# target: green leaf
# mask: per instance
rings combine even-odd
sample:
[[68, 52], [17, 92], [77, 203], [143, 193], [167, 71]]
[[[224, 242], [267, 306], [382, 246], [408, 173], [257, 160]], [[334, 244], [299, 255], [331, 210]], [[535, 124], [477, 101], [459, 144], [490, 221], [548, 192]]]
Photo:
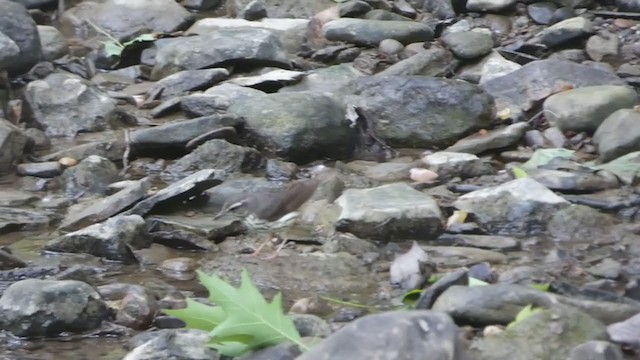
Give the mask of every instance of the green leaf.
[[112, 41], [103, 41], [105, 52], [108, 57], [114, 56], [119, 57], [124, 49], [124, 47], [119, 46], [119, 45]]
[[515, 178], [517, 179], [521, 179], [529, 177], [528, 176], [528, 175], [523, 169], [518, 167], [515, 167], [511, 169]]
[[423, 290], [419, 289], [414, 289], [403, 294], [402, 303], [408, 306], [409, 306], [413, 307], [420, 297], [423, 292]]
[[488, 283], [483, 281], [472, 277], [469, 277], [468, 280], [468, 286], [471, 287], [482, 286], [486, 286], [490, 284]]
[[[247, 271], [243, 270], [241, 277], [241, 283], [239, 288], [235, 288], [216, 276], [210, 276], [198, 271], [198, 275], [202, 283], [210, 292], [209, 299], [221, 307], [226, 315], [225, 320], [213, 329], [210, 334], [214, 344], [224, 344], [230, 342], [238, 342], [246, 344], [248, 349], [256, 349], [273, 345], [284, 342], [291, 342], [297, 344], [303, 351], [308, 349], [301, 341], [300, 337], [291, 319], [282, 312], [282, 298], [280, 293], [276, 294], [271, 303], [267, 302], [252, 283]], [[223, 346], [219, 352], [224, 355], [236, 356], [241, 354], [236, 347]]]
[[540, 291], [547, 292], [549, 291], [550, 285], [549, 283], [533, 283], [529, 285], [531, 286], [529, 287], [536, 289]]
[[439, 280], [445, 275], [441, 274], [433, 274], [427, 279], [428, 283], [433, 284], [437, 282]]
[[187, 328], [204, 330], [210, 332], [217, 326], [224, 321], [226, 316], [222, 308], [217, 306], [215, 307], [200, 303], [192, 299], [186, 298], [187, 307], [183, 309], [178, 309], [172, 310], [166, 309], [162, 311], [171, 316], [173, 316], [185, 322]]
[[538, 308], [534, 308], [531, 304], [526, 306], [517, 314], [515, 319], [508, 326], [507, 324], [507, 328], [509, 328], [518, 323], [526, 319], [536, 313], [542, 311], [542, 309]]
[[561, 148], [554, 148], [552, 149], [540, 149], [536, 150], [531, 158], [521, 166], [524, 170], [528, 170], [535, 169], [548, 163], [552, 160], [559, 157], [564, 158], [571, 158], [575, 152], [572, 150]]

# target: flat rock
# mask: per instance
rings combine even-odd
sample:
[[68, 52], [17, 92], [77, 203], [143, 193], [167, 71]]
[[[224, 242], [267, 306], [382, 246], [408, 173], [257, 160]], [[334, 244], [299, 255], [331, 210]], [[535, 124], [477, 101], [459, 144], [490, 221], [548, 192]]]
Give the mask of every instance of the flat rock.
[[17, 174], [25, 176], [32, 176], [46, 178], [50, 178], [58, 176], [62, 173], [62, 165], [56, 161], [54, 162], [30, 163], [25, 163], [17, 165]]
[[374, 188], [366, 189], [348, 189], [334, 202], [343, 208], [336, 224], [336, 229], [352, 233], [358, 237], [394, 241], [399, 241], [405, 239], [433, 239], [442, 231], [441, 214], [439, 207], [432, 197], [416, 190], [404, 183], [395, 183]]
[[468, 31], [464, 32], [451, 32], [440, 38], [443, 42], [453, 53], [456, 57], [467, 60], [479, 58], [490, 53], [494, 45], [493, 39], [490, 34], [474, 31]]
[[437, 173], [439, 180], [446, 181], [456, 177], [463, 179], [485, 175], [494, 174], [495, 170], [487, 163], [481, 160], [477, 155], [459, 152], [440, 151], [422, 157], [422, 161], [427, 168]]
[[537, 37], [541, 43], [549, 47], [554, 47], [570, 41], [594, 33], [594, 27], [590, 20], [584, 17], [577, 16], [559, 22], [545, 29], [538, 34]]
[[479, 154], [486, 151], [499, 149], [509, 147], [519, 142], [525, 132], [529, 129], [529, 124], [522, 122], [520, 123], [516, 123], [503, 128], [492, 130], [485, 134], [476, 134], [460, 140], [445, 150], [448, 152], [458, 152], [475, 154]]
[[342, 41], [363, 46], [377, 46], [382, 40], [389, 39], [394, 39], [404, 44], [408, 44], [416, 42], [431, 41], [434, 36], [433, 30], [428, 25], [416, 22], [398, 21], [387, 21], [343, 18], [329, 22], [323, 26], [322, 30], [325, 37], [331, 41]]
[[8, 233], [23, 230], [33, 230], [39, 228], [43, 228], [49, 225], [56, 218], [50, 212], [38, 211], [8, 207], [0, 207], [0, 233]]

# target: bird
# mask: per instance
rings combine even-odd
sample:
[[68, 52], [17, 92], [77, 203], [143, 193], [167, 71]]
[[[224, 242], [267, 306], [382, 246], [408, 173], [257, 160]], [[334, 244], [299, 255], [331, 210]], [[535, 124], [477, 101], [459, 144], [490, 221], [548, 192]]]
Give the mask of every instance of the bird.
[[263, 247], [276, 237], [281, 240], [276, 250], [269, 256], [263, 259], [274, 259], [289, 241], [285, 236], [281, 236], [296, 220], [299, 215], [298, 209], [314, 195], [321, 181], [318, 175], [325, 172], [327, 168], [321, 165], [314, 167], [311, 171], [312, 177], [308, 179], [295, 181], [273, 189], [266, 189], [260, 192], [243, 195], [238, 198], [225, 202], [218, 214], [214, 216], [214, 220], [230, 213], [243, 216], [242, 221], [248, 231], [248, 235], [258, 235], [268, 231], [270, 237], [258, 247], [251, 255], [257, 256]]

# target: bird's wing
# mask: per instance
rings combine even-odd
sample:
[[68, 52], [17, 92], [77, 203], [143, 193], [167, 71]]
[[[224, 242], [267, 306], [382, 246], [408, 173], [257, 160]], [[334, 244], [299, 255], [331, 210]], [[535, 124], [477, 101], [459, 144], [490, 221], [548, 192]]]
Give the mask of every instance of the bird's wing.
[[318, 179], [311, 179], [309, 180], [292, 182], [282, 189], [282, 193], [279, 197], [281, 200], [274, 206], [274, 210], [269, 219], [271, 221], [276, 220], [283, 216], [300, 208], [304, 203], [310, 199], [315, 192], [319, 184]]

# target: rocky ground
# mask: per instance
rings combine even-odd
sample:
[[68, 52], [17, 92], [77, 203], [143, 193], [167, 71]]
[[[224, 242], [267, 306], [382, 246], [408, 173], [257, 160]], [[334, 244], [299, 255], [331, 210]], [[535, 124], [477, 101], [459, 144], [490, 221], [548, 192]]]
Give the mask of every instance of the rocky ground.
[[[280, 291], [302, 337], [324, 338], [305, 354], [287, 345], [264, 349], [244, 359], [620, 359], [640, 357], [640, 228], [636, 225], [640, 203], [636, 185], [640, 168], [640, 113], [636, 88], [640, 83], [640, 1], [393, 0], [206, 0], [100, 1], [0, 0], [0, 144], [0, 354], [5, 359], [218, 359], [201, 331], [177, 329], [183, 325], [160, 310], [185, 307], [185, 297], [206, 298], [206, 291], [194, 280], [196, 268], [236, 283], [244, 267], [266, 296]], [[213, 218], [226, 200], [243, 193], [262, 193], [304, 176], [317, 163], [332, 168], [287, 236], [294, 242], [271, 261], [245, 255], [261, 240], [248, 234], [240, 220]], [[412, 311], [402, 311], [402, 295], [413, 289], [424, 289]], [[506, 328], [527, 304], [541, 308], [530, 317]]]

